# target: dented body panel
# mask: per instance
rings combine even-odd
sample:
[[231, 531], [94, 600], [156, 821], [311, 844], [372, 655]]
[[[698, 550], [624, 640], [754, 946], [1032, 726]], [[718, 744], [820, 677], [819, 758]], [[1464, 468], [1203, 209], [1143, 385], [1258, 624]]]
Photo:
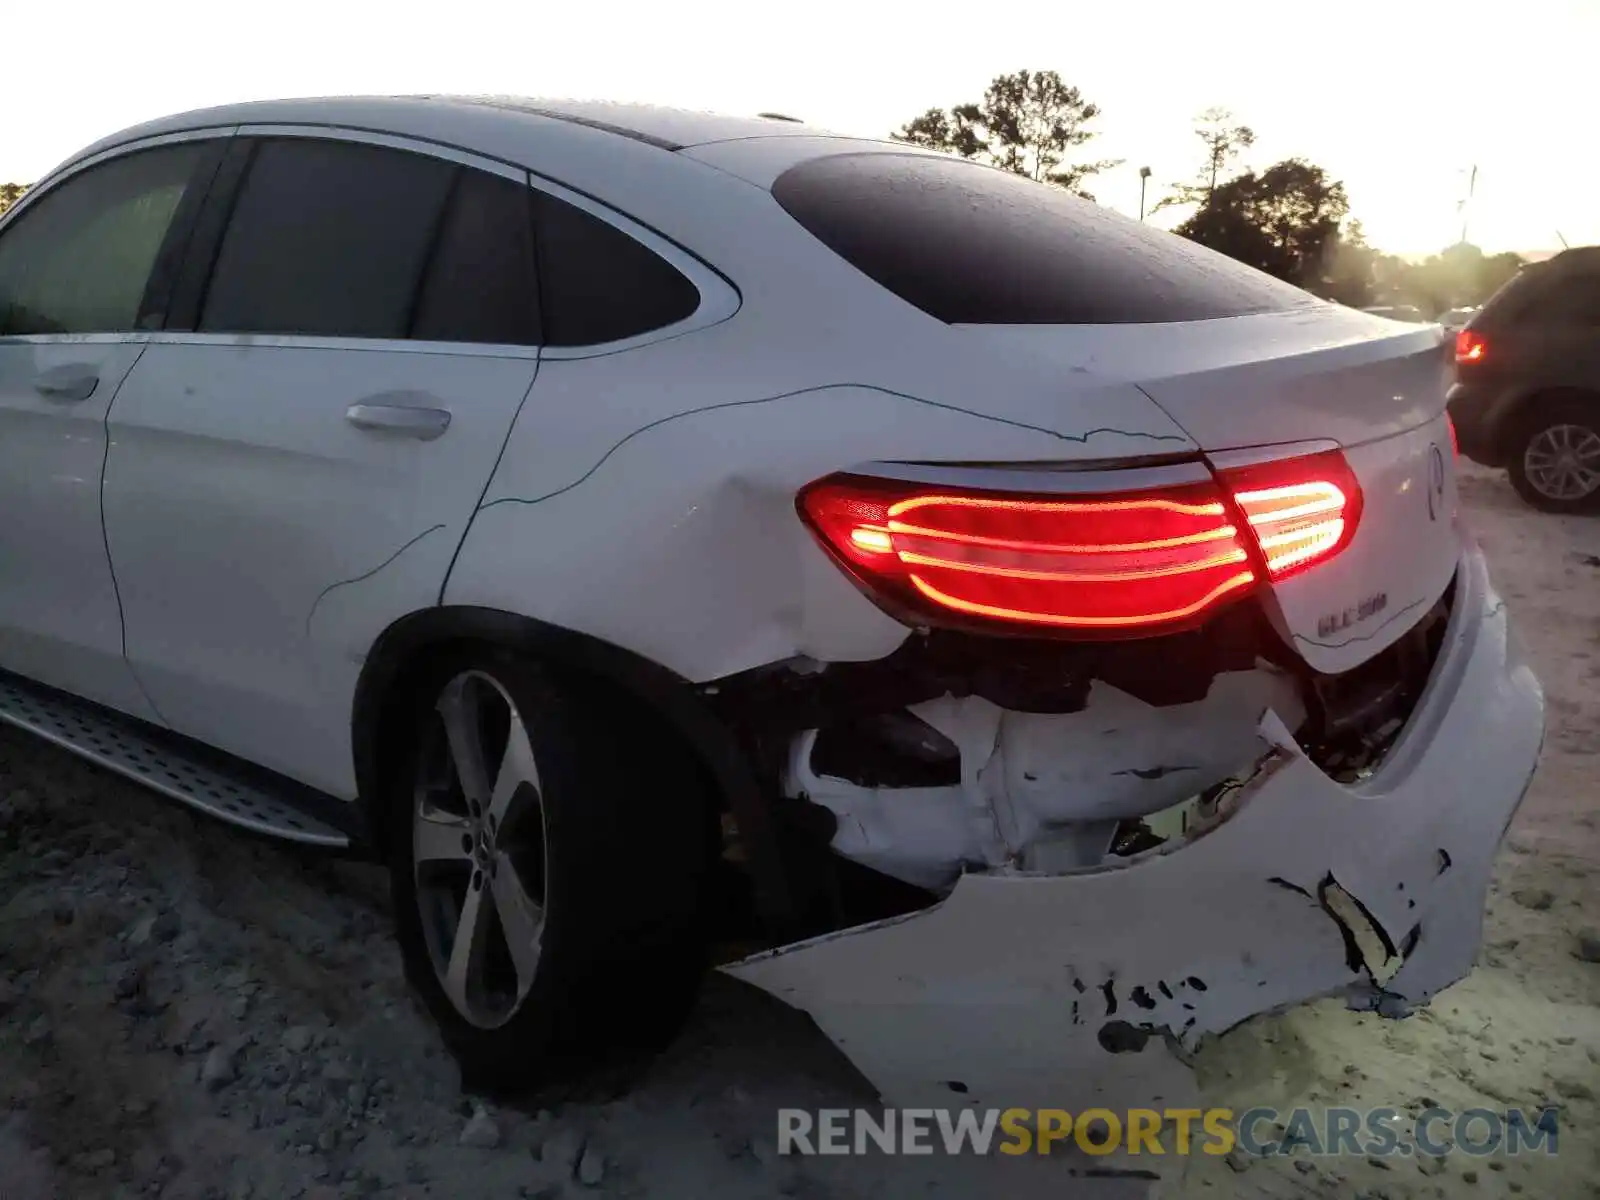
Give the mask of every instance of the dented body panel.
[[1258, 770], [1211, 827], [1116, 865], [1057, 875], [1010, 872], [965, 873], [947, 898], [924, 911], [778, 949], [725, 968], [810, 1014], [885, 1096], [900, 1104], [949, 1103], [955, 1081], [964, 1105], [1147, 1102], [1175, 1079], [1164, 1041], [1186, 1048], [1260, 1013], [1341, 992], [1353, 1006], [1400, 1016], [1465, 974], [1476, 956], [1491, 859], [1533, 771], [1543, 734], [1543, 694], [1509, 640], [1504, 606], [1491, 589], [1482, 557], [1475, 549], [1462, 557], [1447, 640], [1421, 702], [1381, 768], [1358, 787], [1336, 785], [1299, 748], [1276, 713], [1262, 714]]
[[1273, 707], [1292, 727], [1300, 725], [1305, 709], [1292, 681], [1280, 671], [1262, 670], [1218, 674], [1202, 700], [1163, 707], [1151, 705], [1098, 679], [1091, 684], [1082, 710], [1063, 714], [1008, 711], [981, 696], [941, 697], [907, 710], [951, 741], [960, 754], [960, 781], [945, 787], [867, 787], [819, 774], [811, 765], [816, 731], [796, 739], [785, 790], [828, 808], [840, 821], [831, 846], [836, 852], [918, 886], [943, 890], [953, 884], [964, 868], [1016, 867], [1047, 872], [1094, 864], [1102, 859], [1121, 820], [1157, 814], [1250, 768], [1260, 749], [1255, 730], [1262, 710]]

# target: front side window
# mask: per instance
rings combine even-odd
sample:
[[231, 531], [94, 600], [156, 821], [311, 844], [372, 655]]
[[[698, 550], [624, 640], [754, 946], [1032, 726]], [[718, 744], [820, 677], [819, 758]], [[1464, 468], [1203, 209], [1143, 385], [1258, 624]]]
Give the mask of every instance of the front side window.
[[135, 331], [152, 269], [205, 148], [203, 144], [193, 142], [138, 151], [81, 172], [37, 198], [0, 233], [0, 335], [114, 333]]

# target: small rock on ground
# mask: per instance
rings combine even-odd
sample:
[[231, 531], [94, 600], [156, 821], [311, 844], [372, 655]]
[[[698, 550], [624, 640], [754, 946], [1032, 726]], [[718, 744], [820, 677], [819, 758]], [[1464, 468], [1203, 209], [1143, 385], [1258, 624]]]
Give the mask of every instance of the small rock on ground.
[[201, 1080], [208, 1090], [217, 1091], [233, 1081], [236, 1077], [237, 1072], [234, 1052], [226, 1047], [216, 1046], [209, 1052], [201, 1070]]
[[1545, 911], [1550, 909], [1554, 902], [1553, 892], [1539, 887], [1513, 890], [1512, 897], [1518, 905], [1533, 911]]
[[482, 1149], [493, 1149], [499, 1146], [501, 1138], [500, 1129], [490, 1114], [485, 1110], [480, 1108], [471, 1117], [459, 1135], [458, 1143], [463, 1146]]
[[579, 1163], [577, 1175], [579, 1182], [586, 1187], [596, 1187], [601, 1183], [604, 1175], [604, 1157], [593, 1145], [584, 1150]]
[[541, 1161], [550, 1166], [564, 1177], [570, 1177], [575, 1171], [584, 1150], [586, 1139], [581, 1130], [570, 1126], [555, 1131], [544, 1143], [541, 1153]]

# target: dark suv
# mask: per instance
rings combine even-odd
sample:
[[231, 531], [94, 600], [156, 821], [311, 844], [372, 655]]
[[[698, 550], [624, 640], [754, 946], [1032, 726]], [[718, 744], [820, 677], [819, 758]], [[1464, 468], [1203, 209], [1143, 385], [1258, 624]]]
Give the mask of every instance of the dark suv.
[[1479, 463], [1507, 469], [1514, 487], [1527, 502], [1546, 511], [1567, 512], [1600, 509], [1600, 245], [1567, 250], [1546, 261], [1526, 267], [1496, 293], [1456, 336], [1457, 379], [1448, 402], [1462, 452]]

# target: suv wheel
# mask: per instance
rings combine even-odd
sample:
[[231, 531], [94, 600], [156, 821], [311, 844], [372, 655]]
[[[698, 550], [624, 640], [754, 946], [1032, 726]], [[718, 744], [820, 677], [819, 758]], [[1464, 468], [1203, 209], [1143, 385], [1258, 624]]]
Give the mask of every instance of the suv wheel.
[[1583, 512], [1600, 508], [1600, 404], [1590, 404], [1572, 398], [1533, 406], [1527, 418], [1520, 422], [1509, 455], [1509, 471], [1512, 484], [1523, 499], [1536, 508], [1553, 512]]
[[409, 729], [395, 743], [408, 758], [388, 799], [392, 890], [397, 928], [408, 977], [435, 1018], [470, 1090], [503, 1093], [574, 1080], [590, 1068], [657, 1049], [675, 1033], [688, 1013], [704, 969], [701, 899], [709, 856], [707, 797], [693, 759], [645, 713], [591, 684], [555, 681], [534, 666], [506, 652], [487, 649], [438, 664], [413, 692]]

